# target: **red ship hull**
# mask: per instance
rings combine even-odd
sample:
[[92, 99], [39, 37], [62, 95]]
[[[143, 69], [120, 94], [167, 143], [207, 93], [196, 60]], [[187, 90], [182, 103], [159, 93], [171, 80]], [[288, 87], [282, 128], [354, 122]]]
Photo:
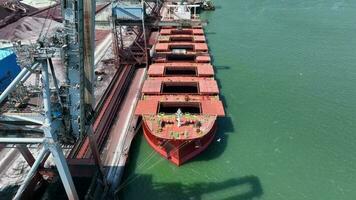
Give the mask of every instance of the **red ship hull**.
[[160, 139], [153, 135], [149, 130], [147, 126], [143, 122], [143, 129], [144, 135], [146, 139], [149, 144], [154, 150], [173, 163], [179, 166], [185, 163], [205, 150], [210, 144], [214, 139], [217, 128], [216, 122], [213, 127], [208, 134], [200, 138], [195, 139], [191, 140], [180, 140]]
[[148, 67], [147, 77], [141, 89], [142, 96], [136, 108], [135, 114], [142, 117], [144, 134], [147, 141], [153, 149], [176, 165], [181, 165], [196, 156], [207, 148], [214, 138], [217, 128], [217, 118], [225, 116], [223, 105], [219, 97], [219, 88], [217, 82], [214, 78], [214, 69], [210, 62], [210, 57], [204, 34], [203, 27], [194, 27], [181, 29], [176, 27], [165, 27], [160, 29], [160, 34], [154, 46], [154, 53], [152, 59], [152, 64]]

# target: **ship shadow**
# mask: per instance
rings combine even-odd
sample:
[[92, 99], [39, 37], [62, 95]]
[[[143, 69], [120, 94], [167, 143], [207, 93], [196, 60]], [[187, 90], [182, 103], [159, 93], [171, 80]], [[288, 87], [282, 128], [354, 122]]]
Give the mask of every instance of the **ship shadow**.
[[[43, 194], [37, 196], [42, 198], [40, 199], [51, 200], [55, 200], [59, 199], [64, 200], [68, 199], [62, 181], [57, 177], [58, 179], [53, 183], [49, 184]], [[88, 190], [93, 177], [73, 177], [73, 180], [79, 199], [85, 199]]]
[[[15, 184], [11, 185], [9, 185], [1, 189], [0, 190], [0, 200], [9, 200], [13, 199], [16, 194], [18, 190], [21, 185]], [[41, 187], [48, 184], [46, 183], [42, 183], [42, 185], [43, 186], [37, 187], [37, 190], [31, 193], [28, 193], [25, 189], [23, 197], [20, 199], [40, 199], [44, 192], [44, 188], [46, 187]]]
[[[219, 157], [226, 150], [228, 143], [228, 139], [231, 134], [232, 133], [236, 133], [235, 126], [228, 112], [228, 106], [229, 106], [226, 100], [226, 97], [221, 93], [220, 92], [219, 97], [223, 104], [225, 112], [225, 117], [220, 117], [217, 122], [218, 126], [216, 134], [214, 139], [207, 149], [197, 156], [188, 162], [201, 161], [205, 161], [214, 159]], [[220, 80], [216, 75], [215, 79], [219, 88], [223, 88], [222, 87]], [[215, 67], [213, 68], [223, 69], [228, 69], [231, 67], [226, 66], [224, 67]], [[215, 69], [214, 71], [216, 72], [219, 71]]]
[[[217, 33], [213, 31], [208, 31], [210, 32], [205, 32], [205, 35], [216, 35]], [[205, 40], [208, 41], [208, 39]]]
[[[144, 138], [141, 131], [134, 139], [127, 164], [126, 165], [124, 174], [116, 196], [119, 199], [160, 199], [181, 200], [185, 199], [192, 200], [213, 199], [224, 200], [251, 200], [263, 196], [263, 188], [260, 179], [254, 175], [232, 178], [220, 181], [219, 180], [199, 182], [191, 184], [186, 184], [174, 180], [170, 182], [154, 182], [152, 175], [143, 173], [134, 173], [130, 174], [126, 172], [134, 172], [140, 163], [138, 163], [138, 157], [139, 151], [137, 151], [144, 141]], [[226, 130], [232, 129], [230, 127], [226, 126]], [[221, 128], [222, 132], [224, 132], [224, 128]]]
[[[263, 196], [263, 190], [259, 178], [254, 175], [237, 178], [233, 178], [219, 182], [199, 182], [192, 184], [185, 184], [178, 182], [154, 182], [152, 175], [144, 174], [134, 174], [135, 180], [129, 184], [135, 185], [123, 187], [118, 193], [118, 199], [160, 199], [181, 200], [185, 199], [192, 200], [210, 199], [229, 200], [249, 200]], [[130, 195], [134, 194], [134, 196]]]
[[218, 70], [228, 70], [232, 67], [226, 66], [215, 66], [213, 67], [217, 70], [215, 70], [215, 74], [218, 74]]
[[215, 137], [211, 144], [200, 154], [188, 161], [187, 163], [192, 163], [196, 161], [206, 161], [215, 159], [222, 155], [225, 150], [226, 150], [228, 143], [228, 139], [230, 135], [231, 130], [233, 130], [233, 126], [230, 117], [226, 117], [222, 118], [218, 118], [218, 129], [216, 133]]
[[13, 198], [17, 191], [20, 186], [18, 185], [12, 185], [8, 186], [0, 190], [0, 199], [7, 200], [11, 200]]

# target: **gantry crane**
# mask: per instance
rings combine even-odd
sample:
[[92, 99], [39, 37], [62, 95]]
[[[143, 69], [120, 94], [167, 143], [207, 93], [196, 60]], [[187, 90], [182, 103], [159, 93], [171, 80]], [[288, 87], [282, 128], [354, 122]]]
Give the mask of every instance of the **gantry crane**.
[[[64, 28], [57, 31], [54, 37], [49, 38], [45, 37], [39, 38], [36, 44], [26, 44], [16, 43], [14, 47], [21, 65], [23, 69], [0, 96], [0, 103], [3, 103], [16, 88], [23, 83], [36, 71], [41, 74], [41, 94], [43, 107], [40, 112], [12, 113], [2, 113], [2, 118], [1, 123], [7, 125], [12, 124], [19, 125], [15, 127], [28, 127], [20, 134], [11, 134], [7, 131], [0, 131], [0, 143], [11, 144], [15, 147], [19, 148], [21, 153], [29, 163], [31, 168], [22, 184], [15, 195], [14, 199], [19, 199], [24, 195], [24, 191], [38, 173], [38, 169], [41, 164], [45, 162], [49, 155], [52, 155], [64, 187], [69, 199], [79, 199], [65, 158], [62, 147], [70, 137], [75, 140], [86, 135], [92, 135], [91, 124], [93, 113], [94, 97], [93, 93], [94, 67], [94, 36], [95, 0], [63, 0], [61, 4]], [[63, 60], [65, 72], [65, 83], [61, 88], [58, 83], [55, 71], [52, 62], [52, 58], [61, 56]], [[26, 146], [30, 144], [39, 144], [41, 149], [35, 159]], [[92, 151], [99, 167], [100, 165], [100, 159], [95, 143], [95, 141], [91, 140]]]

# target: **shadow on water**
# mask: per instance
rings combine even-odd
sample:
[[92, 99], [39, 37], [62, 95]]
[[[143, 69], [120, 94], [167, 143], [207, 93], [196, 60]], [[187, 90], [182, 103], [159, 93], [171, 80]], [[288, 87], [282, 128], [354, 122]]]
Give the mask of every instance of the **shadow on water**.
[[[216, 135], [214, 140], [206, 150], [201, 153], [201, 155], [199, 155], [191, 160], [190, 162], [206, 160], [210, 160], [214, 159], [218, 157], [224, 152], [227, 147], [228, 143], [228, 139], [231, 133], [236, 133], [236, 128], [231, 118], [228, 114], [228, 105], [226, 99], [224, 95], [220, 93], [219, 97], [223, 104], [225, 112], [225, 117], [218, 118], [218, 127]], [[222, 88], [221, 81], [215, 75], [215, 79], [217, 83], [219, 88]], [[215, 67], [213, 68], [218, 68], [220, 71], [220, 68], [225, 69], [229, 69], [231, 68], [227, 66], [225, 67]], [[217, 72], [217, 70], [214, 71]]]
[[[4, 188], [5, 189], [0, 190], [0, 200], [11, 200], [16, 195], [18, 188], [19, 190], [20, 185], [10, 185]], [[43, 182], [40, 187], [37, 185], [38, 186], [36, 191], [34, 192], [29, 193], [26, 191], [23, 193], [26, 194], [26, 198], [23, 199], [41, 199], [41, 198], [44, 193], [45, 189], [48, 184], [49, 183]]]
[[192, 184], [183, 184], [179, 182], [171, 182], [159, 183], [153, 182], [151, 175], [143, 174], [136, 174], [138, 178], [135, 181], [135, 187], [124, 187], [119, 193], [119, 199], [160, 199], [181, 200], [185, 199], [190, 200], [213, 199], [230, 200], [249, 200], [263, 195], [263, 190], [259, 178], [255, 176], [248, 176], [237, 178], [233, 178], [220, 182], [199, 182]]
[[[218, 33], [211, 31], [209, 32], [205, 32], [205, 35], [216, 35]], [[206, 40], [208, 41], [207, 38]]]
[[[123, 175], [122, 180], [124, 180], [128, 178], [134, 176], [129, 172], [134, 172], [136, 167], [138, 166], [138, 155], [140, 151], [139, 150], [142, 143], [142, 142], [146, 142], [142, 140], [144, 140], [143, 131], [141, 128], [140, 130], [135, 136], [133, 140], [129, 151], [129, 155], [125, 166]], [[154, 151], [152, 148], [151, 151]]]
[[[63, 185], [61, 180], [57, 176], [55, 181], [53, 183], [49, 184], [45, 191], [41, 193], [34, 197], [34, 199], [49, 200], [55, 200], [59, 199], [64, 200], [68, 199]], [[73, 179], [78, 195], [80, 199], [84, 199], [92, 179], [91, 177], [74, 177]]]
[[199, 155], [192, 159], [192, 160], [188, 161], [188, 163], [196, 161], [205, 161], [212, 160], [219, 157], [221, 155], [222, 155], [226, 148], [227, 148], [228, 142], [229, 133], [233, 132], [234, 128], [230, 117], [225, 117], [223, 118], [219, 118], [218, 121], [218, 130], [213, 141], [206, 150], [205, 150]]
[[0, 191], [0, 199], [7, 200], [11, 200], [16, 193], [19, 187], [18, 185], [12, 185], [7, 187], [6, 187]]
[[216, 74], [218, 74], [218, 70], [224, 70], [228, 70], [232, 67], [226, 66], [214, 66], [214, 68], [217, 69], [216, 71], [215, 69], [215, 75]]

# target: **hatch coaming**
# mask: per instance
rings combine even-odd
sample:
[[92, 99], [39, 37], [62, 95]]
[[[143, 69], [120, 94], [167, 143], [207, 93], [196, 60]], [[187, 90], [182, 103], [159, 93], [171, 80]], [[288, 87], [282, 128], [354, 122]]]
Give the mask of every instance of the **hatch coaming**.
[[143, 95], [142, 99], [138, 102], [135, 113], [137, 115], [145, 115], [149, 114], [151, 115], [155, 115], [159, 113], [159, 105], [162, 103], [173, 103], [180, 104], [199, 103], [200, 109], [200, 114], [205, 115], [212, 115], [216, 116], [221, 117], [225, 116], [225, 112], [221, 101], [218, 95], [205, 96], [197, 95]]
[[[208, 47], [206, 43], [202, 43], [186, 42], [169, 42], [165, 43], [157, 43], [155, 46], [155, 52], [158, 53], [175, 53], [179, 54], [196, 53], [207, 53], [208, 51]], [[181, 50], [181, 52], [176, 51], [178, 50]]]
[[152, 59], [152, 61], [156, 63], [167, 63], [171, 62], [180, 63], [184, 63], [188, 62], [195, 63], [207, 63], [207, 64], [211, 62], [211, 58], [209, 54], [207, 53], [187, 52], [184, 54], [177, 54], [170, 52], [162, 52], [158, 54], [156, 54]]
[[[143, 114], [143, 121], [150, 132], [152, 134], [159, 138], [165, 139], [180, 140], [189, 140], [193, 139], [200, 138], [209, 133], [212, 129], [216, 123], [217, 113], [211, 114], [205, 112], [204, 103], [201, 101], [187, 100], [189, 101], [177, 101], [161, 100], [156, 102], [156, 114]], [[153, 100], [145, 100], [151, 102], [155, 100]]]
[[[176, 76], [185, 77], [183, 76], [192, 77], [213, 77], [214, 75], [214, 70], [212, 65], [208, 63], [203, 63], [181, 62], [173, 62], [171, 63], [155, 63], [150, 65], [147, 73], [149, 77], [167, 77]], [[179, 73], [179, 70], [184, 71], [190, 71], [190, 72], [183, 74], [185, 73]], [[171, 73], [167, 73], [170, 69]], [[176, 72], [171, 72], [174, 70], [176, 70]]]
[[204, 35], [193, 35], [183, 34], [179, 34], [177, 35], [160, 35], [158, 38], [158, 42], [162, 43], [177, 42], [188, 42], [205, 43], [206, 41], [206, 39]]
[[155, 94], [155, 95], [160, 94], [191, 94], [210, 95], [214, 95], [219, 94], [219, 89], [217, 83], [213, 78], [199, 77], [153, 77], [146, 80], [143, 85], [142, 92], [144, 95]]
[[204, 35], [204, 31], [203, 31], [202, 27], [186, 28], [181, 29], [173, 28], [163, 27], [160, 31], [160, 35], [178, 35], [182, 34], [187, 35]]

